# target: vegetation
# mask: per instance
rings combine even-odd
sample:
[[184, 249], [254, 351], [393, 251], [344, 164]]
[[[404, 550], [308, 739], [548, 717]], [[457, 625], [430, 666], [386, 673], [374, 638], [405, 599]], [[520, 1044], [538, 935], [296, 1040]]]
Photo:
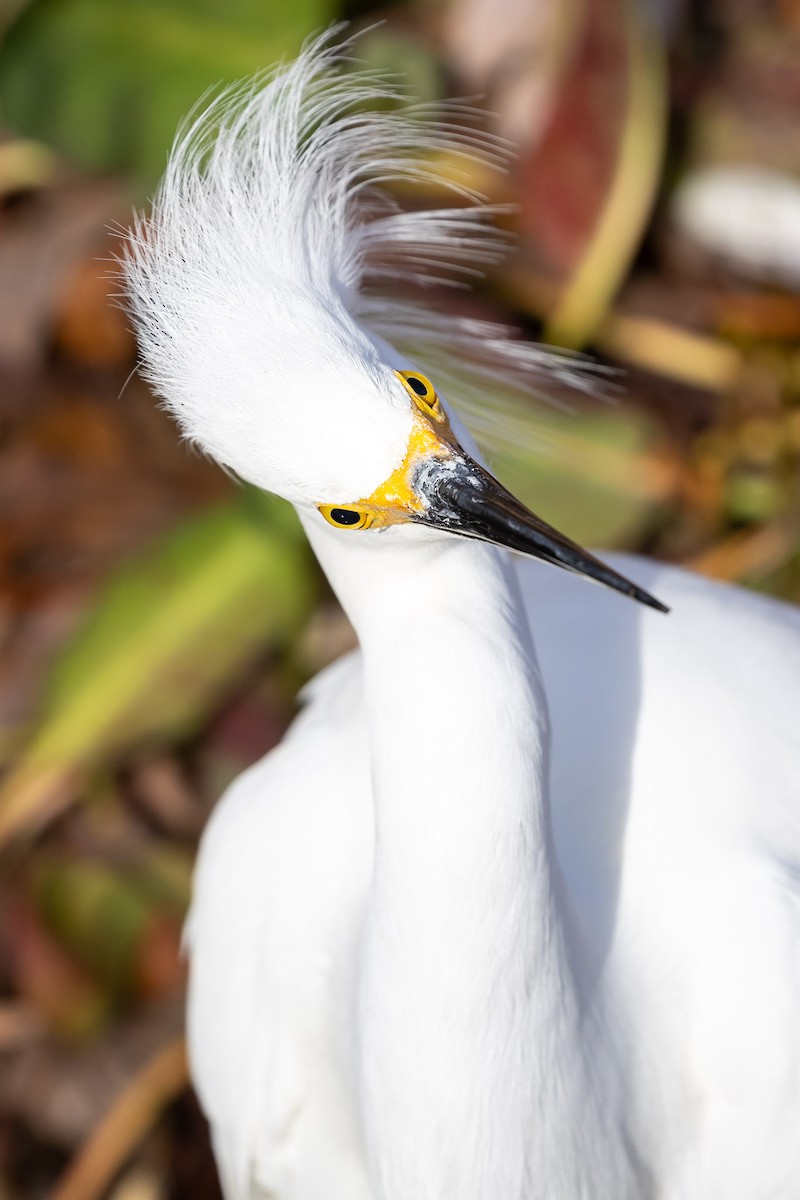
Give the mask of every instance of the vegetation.
[[[326, 0], [270, 5], [258, 0], [16, 0], [0, 14], [0, 817], [0, 1200], [200, 1198], [218, 1195], [200, 1115], [189, 1094], [181, 1035], [184, 967], [178, 950], [194, 855], [204, 820], [226, 782], [281, 738], [303, 680], [350, 645], [352, 635], [319, 577], [291, 511], [233, 481], [186, 448], [135, 373], [135, 349], [123, 312], [108, 301], [112, 233], [155, 186], [176, 125], [205, 91], [292, 56], [308, 33], [350, 13]], [[415, 96], [481, 95], [485, 121], [520, 148], [506, 175], [476, 168], [469, 182], [507, 210], [516, 248], [469, 294], [442, 290], [429, 300], [502, 320], [525, 334], [592, 355], [600, 397], [544, 384], [555, 404], [516, 414], [494, 469], [546, 519], [590, 545], [635, 549], [798, 602], [800, 591], [800, 249], [782, 229], [800, 228], [796, 113], [800, 23], [795, 5], [722, 0], [714, 18], [631, 0], [540, 0], [520, 15], [502, 0], [419, 0], [411, 7], [358, 9], [364, 58], [406, 75]], [[718, 236], [701, 227], [698, 186], [718, 205]], [[434, 184], [398, 200], [415, 206], [442, 202]], [[758, 205], [775, 219], [730, 222]], [[719, 174], [742, 163], [762, 171], [747, 178]], [[442, 160], [444, 177], [464, 166]]]

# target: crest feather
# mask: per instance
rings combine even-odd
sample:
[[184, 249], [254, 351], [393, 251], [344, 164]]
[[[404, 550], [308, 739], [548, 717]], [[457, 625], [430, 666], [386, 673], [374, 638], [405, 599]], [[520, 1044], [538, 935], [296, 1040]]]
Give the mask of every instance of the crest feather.
[[520, 402], [553, 373], [580, 387], [592, 387], [581, 362], [511, 338], [504, 327], [434, 309], [396, 294], [399, 281], [426, 285], [463, 279], [508, 253], [508, 237], [491, 226], [492, 208], [453, 181], [454, 207], [432, 211], [402, 212], [380, 187], [389, 182], [438, 179], [432, 163], [435, 151], [499, 160], [498, 143], [466, 125], [464, 106], [408, 106], [394, 81], [381, 73], [354, 68], [349, 56], [352, 40], [336, 46], [340, 25], [310, 42], [294, 62], [221, 94], [180, 130], [149, 218], [138, 216], [128, 241], [124, 264], [131, 312], [139, 335], [143, 370], [188, 435], [225, 462], [231, 458], [214, 434], [214, 415], [197, 399], [191, 378], [216, 312], [236, 324], [238, 297], [242, 315], [254, 301], [248, 285], [259, 277], [304, 289], [350, 324], [355, 343], [376, 334], [413, 358], [420, 368], [451, 382], [453, 401], [481, 440], [519, 444]]

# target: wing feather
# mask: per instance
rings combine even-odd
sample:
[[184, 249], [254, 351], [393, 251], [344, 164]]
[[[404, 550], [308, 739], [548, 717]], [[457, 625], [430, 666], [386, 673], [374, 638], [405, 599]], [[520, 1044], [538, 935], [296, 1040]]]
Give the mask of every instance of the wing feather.
[[254, 1195], [307, 1200], [365, 1200], [367, 1195], [355, 1104], [354, 1067], [351, 1056], [356, 946], [371, 869], [371, 801], [357, 658], [352, 655], [317, 679], [308, 694], [308, 705], [280, 746], [234, 783], [219, 803], [203, 839], [186, 937], [191, 957], [188, 1026], [193, 1077], [209, 1120], [227, 1200], [247, 1200]]

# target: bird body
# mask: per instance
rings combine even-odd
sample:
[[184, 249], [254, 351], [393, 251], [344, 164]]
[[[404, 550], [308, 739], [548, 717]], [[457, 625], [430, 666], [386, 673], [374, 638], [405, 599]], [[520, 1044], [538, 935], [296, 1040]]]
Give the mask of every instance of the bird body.
[[[543, 360], [540, 351], [504, 339], [495, 327], [447, 316], [374, 291], [373, 251], [386, 270], [426, 277], [445, 265], [486, 260], [494, 244], [480, 208], [403, 215], [365, 186], [371, 179], [420, 176], [407, 149], [421, 130], [406, 113], [365, 114], [364, 101], [386, 97], [386, 86], [372, 75], [327, 76], [336, 56], [324, 37], [287, 68], [202, 118], [180, 139], [151, 219], [135, 233], [127, 270], [146, 369], [186, 433], [235, 473], [290, 500], [358, 636], [360, 649], [311, 683], [304, 708], [281, 745], [231, 786], [204, 835], [186, 936], [191, 955], [189, 1037], [194, 1079], [209, 1119], [227, 1200], [740, 1200], [795, 1197], [800, 1179], [800, 773], [800, 616], [793, 608], [635, 559], [601, 562], [530, 513], [488, 473], [452, 405], [422, 371], [436, 341], [448, 344], [454, 397], [459, 373], [518, 387]], [[470, 138], [446, 127], [438, 141], [463, 150]], [[579, 573], [613, 589], [588, 588]]]
[[[369, 694], [371, 641], [317, 678], [284, 744], [232, 785], [204, 838], [188, 935], [193, 957], [189, 1029], [195, 1075], [231, 1196], [321, 1197], [578, 1197], [738, 1198], [795, 1196], [799, 1177], [800, 825], [797, 711], [786, 701], [800, 681], [800, 619], [793, 609], [648, 562], [618, 560], [674, 606], [667, 621], [533, 563], [515, 563], [526, 622], [535, 628], [541, 679], [532, 745], [550, 738], [549, 803], [536, 814], [516, 813], [510, 836], [504, 799], [521, 767], [485, 758], [487, 728], [516, 720], [507, 686], [507, 642], [483, 650], [499, 659], [488, 669], [471, 639], [482, 642], [488, 612], [477, 603], [455, 646], [413, 646], [421, 613], [449, 621], [419, 564], [406, 575], [418, 594], [405, 622], [385, 626], [386, 654], [400, 637], [415, 699], [391, 742], [392, 769], [423, 780], [437, 758], [454, 786], [408, 797], [384, 841], [391, 881], [375, 970], [388, 994], [381, 1029], [387, 1056], [375, 1078], [363, 1077], [364, 971], [376, 902], [375, 773], [373, 726], [382, 697]], [[369, 1188], [365, 1138], [376, 1111], [389, 1113], [385, 1137], [397, 1159], [380, 1191]], [[509, 1005], [525, 1003], [531, 1002], [527, 1054], [511, 1036]], [[510, 938], [523, 932], [535, 942], [522, 948], [531, 978], [512, 988], [508, 956], [521, 950]], [[492, 1080], [473, 1086], [481, 1050], [502, 1094], [485, 1111]], [[501, 1099], [527, 1114], [528, 1130], [513, 1139]], [[415, 960], [387, 961], [390, 932]], [[484, 770], [493, 781], [485, 810], [466, 784], [485, 787]], [[488, 849], [496, 851], [497, 880], [486, 879]], [[414, 1178], [440, 1156], [441, 1176]], [[467, 542], [455, 551], [480, 556], [484, 549]], [[465, 708], [475, 715], [476, 729], [463, 729]], [[487, 1146], [489, 1116], [498, 1144]], [[470, 732], [478, 754], [467, 764]]]

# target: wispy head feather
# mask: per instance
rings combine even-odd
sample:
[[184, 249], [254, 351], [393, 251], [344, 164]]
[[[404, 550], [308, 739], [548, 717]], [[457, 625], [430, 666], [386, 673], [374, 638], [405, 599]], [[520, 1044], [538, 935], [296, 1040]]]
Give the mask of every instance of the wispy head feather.
[[332, 365], [348, 356], [378, 362], [385, 340], [413, 358], [415, 365], [454, 384], [448, 399], [491, 434], [485, 404], [500, 394], [512, 405], [547, 373], [572, 374], [570, 362], [508, 337], [504, 328], [443, 312], [396, 294], [401, 280], [425, 284], [472, 272], [508, 252], [506, 238], [491, 227], [491, 210], [455, 183], [454, 207], [436, 211], [401, 212], [380, 187], [390, 181], [426, 181], [435, 176], [431, 152], [497, 157], [495, 144], [469, 127], [455, 105], [440, 110], [403, 105], [396, 85], [384, 75], [352, 67], [348, 57], [351, 43], [335, 46], [336, 28], [310, 43], [296, 61], [248, 84], [226, 91], [180, 131], [150, 217], [138, 219], [129, 241], [125, 264], [131, 309], [139, 335], [144, 371], [189, 436], [228, 466], [252, 478], [259, 474], [242, 461], [241, 450], [264, 417], [265, 389], [284, 389], [311, 354]]

